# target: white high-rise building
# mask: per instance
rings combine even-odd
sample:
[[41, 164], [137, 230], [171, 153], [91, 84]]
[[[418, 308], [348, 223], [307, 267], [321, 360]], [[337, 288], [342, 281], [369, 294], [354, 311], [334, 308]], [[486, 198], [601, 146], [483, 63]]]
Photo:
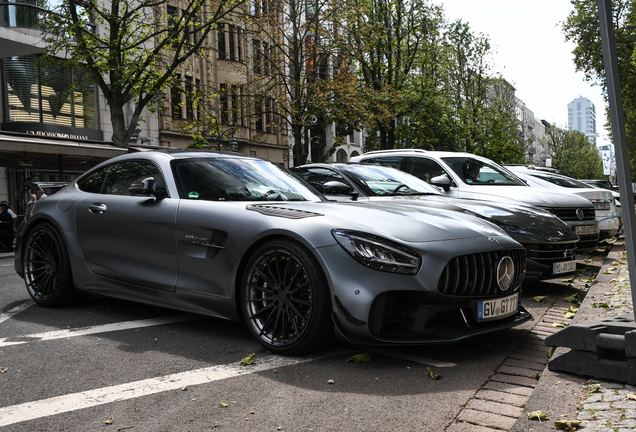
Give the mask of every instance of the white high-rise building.
[[577, 130], [587, 136], [589, 141], [596, 144], [596, 118], [595, 105], [588, 99], [580, 96], [568, 104], [568, 130]]

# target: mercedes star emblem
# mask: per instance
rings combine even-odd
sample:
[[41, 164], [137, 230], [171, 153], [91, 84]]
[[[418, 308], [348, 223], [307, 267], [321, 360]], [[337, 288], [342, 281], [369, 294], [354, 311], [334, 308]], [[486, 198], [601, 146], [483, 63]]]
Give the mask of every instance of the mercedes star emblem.
[[511, 287], [514, 277], [514, 263], [510, 256], [504, 256], [499, 262], [497, 268], [497, 281], [499, 288], [503, 291], [507, 291]]

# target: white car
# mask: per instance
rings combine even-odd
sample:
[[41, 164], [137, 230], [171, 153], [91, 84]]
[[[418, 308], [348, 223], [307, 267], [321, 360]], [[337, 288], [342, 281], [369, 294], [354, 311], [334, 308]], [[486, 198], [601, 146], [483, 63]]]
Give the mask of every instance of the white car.
[[577, 248], [577, 253], [584, 253], [596, 249], [599, 236], [598, 224], [595, 218], [595, 209], [590, 201], [570, 193], [562, 193], [555, 191], [547, 193], [536, 188], [531, 187], [513, 173], [489, 159], [469, 153], [436, 151], [429, 151], [418, 149], [396, 149], [366, 152], [362, 155], [351, 158], [352, 162], [389, 166], [400, 169], [444, 190], [446, 195], [463, 198], [539, 207], [550, 212], [566, 223], [580, 238]]
[[570, 177], [563, 175], [532, 169], [532, 167], [516, 166], [506, 166], [513, 172], [528, 183], [532, 187], [544, 188], [574, 194], [588, 199], [594, 205], [600, 233], [599, 240], [615, 236], [621, 225], [621, 216], [620, 203], [617, 207], [617, 202], [612, 191], [593, 187]]

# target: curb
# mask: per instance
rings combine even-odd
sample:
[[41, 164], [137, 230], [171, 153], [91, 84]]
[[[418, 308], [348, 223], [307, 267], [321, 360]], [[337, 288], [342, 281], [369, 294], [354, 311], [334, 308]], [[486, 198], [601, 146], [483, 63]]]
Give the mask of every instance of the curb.
[[[598, 382], [602, 380], [565, 373], [549, 371], [546, 365], [534, 390], [522, 412], [509, 432], [552, 432], [556, 430], [554, 421], [581, 420], [587, 420], [585, 415], [578, 414], [582, 409], [582, 401], [588, 397], [587, 386], [591, 381]], [[616, 289], [618, 284], [612, 280], [620, 275], [626, 277], [626, 283], [629, 284], [629, 277], [625, 260], [623, 254], [625, 249], [624, 242], [622, 241], [614, 244], [571, 323], [578, 323], [627, 313], [631, 311], [631, 296], [628, 303]], [[599, 428], [598, 422], [588, 421], [583, 421], [580, 427], [590, 431], [612, 431], [616, 428], [626, 427], [618, 424], [610, 428]], [[535, 420], [527, 420], [527, 414], [538, 410], [542, 411], [550, 419], [539, 422]], [[569, 348], [558, 347], [553, 354], [553, 359], [569, 351]], [[612, 303], [613, 308], [595, 307], [591, 303], [606, 303]], [[621, 384], [602, 386], [606, 388], [615, 388]], [[621, 300], [615, 303], [611, 302], [614, 298]]]
[[7, 253], [0, 253], [0, 260], [9, 259], [14, 259], [15, 255], [13, 252], [9, 252]]

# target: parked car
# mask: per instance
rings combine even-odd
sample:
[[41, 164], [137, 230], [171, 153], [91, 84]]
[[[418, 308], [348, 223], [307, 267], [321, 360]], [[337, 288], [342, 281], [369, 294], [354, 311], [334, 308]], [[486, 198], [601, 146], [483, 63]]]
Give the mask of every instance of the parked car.
[[509, 203], [512, 198], [522, 204], [540, 207], [555, 215], [567, 224], [581, 238], [576, 248], [580, 252], [587, 252], [596, 249], [599, 236], [594, 207], [589, 200], [570, 194], [555, 192], [547, 194], [532, 188], [510, 171], [502, 167], [489, 159], [468, 153], [432, 151], [413, 149], [373, 151], [351, 158], [351, 162], [361, 162], [394, 167], [400, 169], [443, 189], [447, 195], [456, 197]]
[[557, 174], [543, 171], [538, 171], [530, 168], [513, 166], [509, 168], [516, 174], [528, 183], [530, 186], [574, 194], [590, 200], [594, 206], [600, 234], [598, 238], [603, 239], [612, 237], [616, 234], [620, 227], [621, 221], [621, 213], [614, 197], [612, 191], [604, 190], [598, 188], [594, 188], [584, 183], [567, 176]]
[[41, 307], [60, 306], [87, 292], [245, 322], [252, 335], [270, 352], [296, 354], [318, 349], [329, 341], [335, 331], [351, 342], [381, 344], [421, 344], [459, 341], [470, 336], [512, 327], [532, 318], [518, 302], [525, 269], [525, 249], [494, 224], [467, 214], [422, 208], [392, 209], [382, 206], [329, 202], [289, 171], [265, 160], [226, 154], [141, 152], [117, 157], [100, 164], [55, 193], [31, 207], [19, 229], [14, 269], [23, 277], [30, 297]]
[[579, 181], [587, 184], [593, 187], [596, 187], [609, 190], [611, 191], [618, 192], [618, 187], [613, 186], [612, 183], [607, 180], [593, 179], [579, 179]]
[[519, 205], [512, 199], [509, 204], [488, 201], [463, 199], [446, 196], [435, 187], [405, 172], [389, 167], [350, 163], [323, 164], [318, 163], [292, 168], [292, 171], [314, 186], [330, 200], [381, 203], [391, 207], [404, 207], [408, 208], [412, 206], [447, 210], [470, 214], [496, 224], [526, 248], [526, 279], [539, 278], [547, 278], [576, 271], [575, 251], [578, 238], [566, 224], [555, 216], [539, 208]]

